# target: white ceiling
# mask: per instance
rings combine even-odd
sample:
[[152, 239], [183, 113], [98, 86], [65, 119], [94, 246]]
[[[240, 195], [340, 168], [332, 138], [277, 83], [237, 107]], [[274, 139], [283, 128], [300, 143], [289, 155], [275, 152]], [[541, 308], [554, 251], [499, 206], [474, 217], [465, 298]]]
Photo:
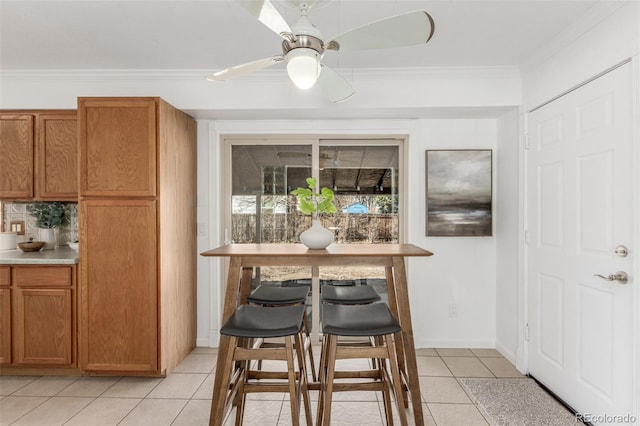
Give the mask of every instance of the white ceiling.
[[[280, 38], [265, 27], [232, 0], [115, 1], [87, 0], [66, 1], [0, 0], [0, 70], [216, 70], [280, 53]], [[333, 0], [311, 11], [310, 19], [327, 39], [358, 26], [400, 13], [421, 9], [429, 12], [435, 20], [435, 33], [433, 39], [425, 45], [390, 50], [341, 53], [327, 52], [323, 62], [336, 68], [436, 67], [445, 66], [521, 66], [537, 51], [565, 29], [586, 15], [593, 14], [594, 6], [607, 1], [579, 0], [510, 0], [496, 1], [474, 0], [389, 1], [375, 0]], [[285, 0], [272, 0], [290, 24], [297, 19], [297, 11]]]

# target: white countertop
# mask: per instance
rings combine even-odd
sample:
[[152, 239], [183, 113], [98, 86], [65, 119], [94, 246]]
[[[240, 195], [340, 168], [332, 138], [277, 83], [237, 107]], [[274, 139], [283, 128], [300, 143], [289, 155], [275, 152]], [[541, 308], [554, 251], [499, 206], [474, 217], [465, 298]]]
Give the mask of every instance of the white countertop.
[[0, 250], [0, 264], [77, 264], [79, 261], [79, 253], [66, 246], [57, 247], [52, 250], [41, 250], [37, 252], [23, 252], [19, 249], [11, 250]]

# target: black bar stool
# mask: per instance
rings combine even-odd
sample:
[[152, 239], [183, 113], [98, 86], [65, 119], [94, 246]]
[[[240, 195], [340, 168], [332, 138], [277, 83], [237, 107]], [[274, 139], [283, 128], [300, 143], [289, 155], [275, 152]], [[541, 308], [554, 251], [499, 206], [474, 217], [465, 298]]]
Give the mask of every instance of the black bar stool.
[[[347, 286], [325, 285], [322, 288], [322, 303], [353, 305], [361, 305], [373, 303], [381, 301], [381, 297], [374, 288], [368, 285], [361, 285], [357, 286], [353, 285]], [[350, 341], [348, 345], [365, 345], [376, 346], [375, 338], [379, 339], [377, 343], [379, 346], [382, 341], [378, 338], [370, 335], [366, 341]], [[341, 345], [342, 341], [337, 344]], [[375, 364], [375, 360], [371, 361]]]
[[[254, 305], [265, 306], [284, 306], [299, 305], [306, 306], [306, 300], [309, 292], [309, 288], [305, 286], [293, 287], [282, 287], [271, 285], [259, 285], [247, 298], [247, 303]], [[304, 344], [305, 353], [307, 353], [313, 381], [317, 381], [317, 376], [310, 335], [310, 325], [305, 307], [303, 318], [303, 323], [305, 335]], [[271, 346], [271, 343], [263, 343], [263, 345]], [[260, 370], [260, 363], [258, 368]]]
[[[321, 387], [317, 418], [317, 425], [329, 425], [331, 420], [331, 406], [333, 393], [338, 392], [362, 390], [375, 391], [382, 391], [387, 424], [393, 424], [390, 393], [394, 394], [400, 420], [402, 425], [407, 425], [404, 398], [393, 335], [401, 331], [400, 326], [385, 303], [376, 303], [361, 305], [343, 305], [322, 303], [323, 333], [323, 342], [320, 369], [320, 379]], [[356, 359], [359, 358], [376, 359], [375, 367], [367, 370], [351, 371], [336, 371], [335, 367], [337, 359]], [[338, 336], [357, 337], [381, 337], [373, 340], [373, 346], [352, 346], [338, 341]], [[355, 379], [344, 383], [343, 379]], [[387, 361], [391, 371], [387, 367]]]
[[[301, 305], [278, 307], [268, 307], [243, 305], [238, 307], [232, 316], [220, 330], [221, 334], [230, 337], [229, 353], [219, 353], [218, 357], [224, 358], [223, 368], [217, 374], [234, 375], [223, 378], [223, 383], [230, 383], [225, 402], [224, 416], [234, 399], [237, 403], [236, 425], [242, 424], [247, 393], [258, 392], [288, 392], [291, 405], [292, 425], [299, 425], [300, 409], [300, 396], [303, 396], [307, 425], [311, 425], [311, 412], [307, 380], [306, 364], [304, 358], [302, 327], [305, 306]], [[287, 363], [287, 372], [262, 371], [251, 369], [251, 360], [281, 360]], [[252, 345], [248, 347], [247, 343], [254, 339], [276, 338], [282, 337], [285, 343], [277, 348], [268, 348]], [[298, 372], [295, 367], [294, 357], [297, 357]]]

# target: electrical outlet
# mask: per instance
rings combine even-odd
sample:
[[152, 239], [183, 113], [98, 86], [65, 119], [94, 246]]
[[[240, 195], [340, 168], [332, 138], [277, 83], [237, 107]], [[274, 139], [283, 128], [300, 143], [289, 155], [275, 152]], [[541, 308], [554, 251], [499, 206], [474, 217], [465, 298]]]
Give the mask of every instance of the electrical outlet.
[[458, 305], [456, 304], [449, 304], [449, 318], [456, 318], [458, 315]]
[[25, 222], [23, 221], [11, 221], [10, 224], [10, 232], [16, 232], [17, 235], [25, 235]]

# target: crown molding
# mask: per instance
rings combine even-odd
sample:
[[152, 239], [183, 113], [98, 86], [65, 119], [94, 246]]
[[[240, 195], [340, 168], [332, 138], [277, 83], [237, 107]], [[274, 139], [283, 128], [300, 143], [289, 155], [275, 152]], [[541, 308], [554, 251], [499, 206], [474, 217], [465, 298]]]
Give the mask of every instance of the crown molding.
[[[0, 71], [0, 80], [62, 80], [87, 81], [206, 81], [205, 76], [209, 74], [211, 70], [164, 70], [150, 69], [130, 70], [114, 69], [112, 70], [6, 70]], [[486, 66], [482, 67], [438, 67], [416, 68], [386, 68], [364, 69], [334, 69], [348, 80], [383, 80], [391, 77], [395, 79], [412, 80], [466, 78], [520, 78], [520, 69], [515, 66]], [[286, 74], [285, 70], [264, 70], [240, 77], [243, 81], [256, 82], [281, 82]], [[214, 81], [210, 84], [219, 84]]]

